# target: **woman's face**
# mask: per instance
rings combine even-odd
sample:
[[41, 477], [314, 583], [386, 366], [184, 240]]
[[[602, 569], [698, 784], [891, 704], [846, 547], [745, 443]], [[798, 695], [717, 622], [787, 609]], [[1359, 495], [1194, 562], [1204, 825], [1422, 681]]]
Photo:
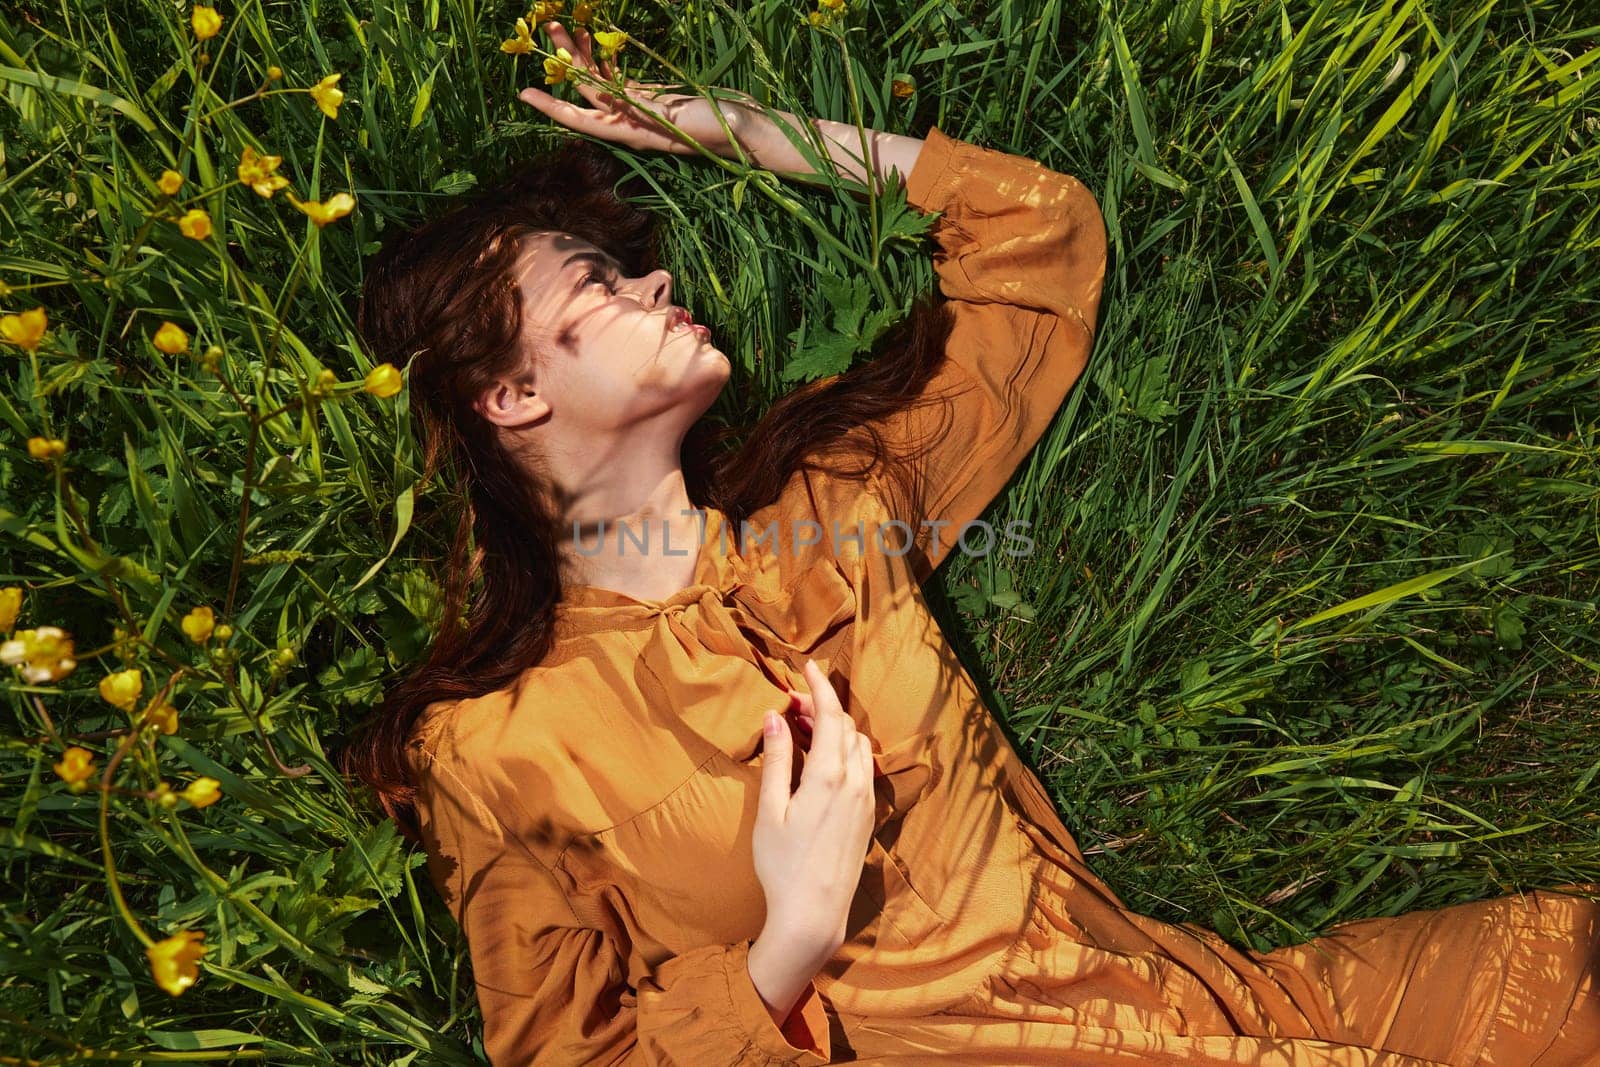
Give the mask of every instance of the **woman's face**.
[[563, 443], [619, 434], [645, 422], [683, 433], [710, 405], [732, 372], [730, 363], [703, 326], [686, 325], [687, 313], [672, 302], [672, 277], [663, 269], [636, 278], [623, 275], [617, 262], [590, 243], [567, 233], [546, 231], [526, 236], [515, 268], [522, 297], [523, 336], [528, 357], [515, 382], [499, 382], [486, 399], [485, 415], [504, 426], [517, 427], [546, 418]]

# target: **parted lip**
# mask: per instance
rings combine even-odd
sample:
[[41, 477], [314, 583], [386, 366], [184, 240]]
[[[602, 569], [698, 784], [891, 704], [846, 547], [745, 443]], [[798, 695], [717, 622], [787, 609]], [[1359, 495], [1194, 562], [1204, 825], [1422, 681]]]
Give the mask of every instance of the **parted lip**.
[[669, 318], [669, 328], [675, 328], [680, 325], [685, 324], [693, 324], [693, 320], [691, 315], [686, 308], [674, 307]]

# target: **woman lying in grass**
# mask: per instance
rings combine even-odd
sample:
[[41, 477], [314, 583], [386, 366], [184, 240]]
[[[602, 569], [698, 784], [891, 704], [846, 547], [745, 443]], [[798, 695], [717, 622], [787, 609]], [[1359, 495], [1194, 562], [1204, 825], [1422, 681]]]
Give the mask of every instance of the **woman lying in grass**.
[[[359, 325], [375, 359], [410, 363], [414, 411], [428, 435], [430, 469], [446, 468], [464, 493], [446, 623], [427, 663], [392, 694], [350, 761], [428, 851], [430, 875], [467, 935], [493, 1063], [858, 1063], [1578, 1064], [1600, 1049], [1600, 907], [1557, 890], [1347, 924], [1312, 942], [1264, 954], [1238, 951], [1213, 932], [1134, 915], [1090, 869], [1034, 774], [1018, 759], [928, 611], [918, 588], [949, 553], [975, 539], [977, 520], [1039, 438], [1087, 364], [1095, 333], [1107, 244], [1098, 202], [1076, 178], [930, 130], [925, 139], [874, 132], [866, 161], [853, 127], [817, 122], [823, 146], [841, 178], [903, 183], [911, 206], [934, 214], [940, 304], [923, 304], [869, 364], [787, 395], [730, 451], [701, 419], [731, 375], [715, 331], [693, 324], [653, 256], [653, 222], [612, 193], [621, 168], [582, 141], [389, 245], [374, 260]], [[584, 84], [585, 109], [530, 88], [522, 99], [563, 126], [636, 149], [690, 153], [699, 145], [795, 177], [810, 170], [794, 116], [627, 83], [626, 101]], [[580, 68], [610, 80], [587, 35], [544, 26]], [[470, 582], [481, 574], [484, 589], [461, 619]]]

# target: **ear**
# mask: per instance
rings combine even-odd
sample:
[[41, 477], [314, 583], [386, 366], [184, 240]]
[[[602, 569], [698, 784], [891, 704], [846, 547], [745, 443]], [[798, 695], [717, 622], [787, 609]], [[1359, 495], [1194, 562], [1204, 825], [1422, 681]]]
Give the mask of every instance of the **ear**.
[[517, 429], [543, 419], [551, 409], [549, 404], [536, 389], [531, 379], [520, 380], [499, 379], [479, 396], [474, 405], [477, 411], [492, 423], [506, 429]]

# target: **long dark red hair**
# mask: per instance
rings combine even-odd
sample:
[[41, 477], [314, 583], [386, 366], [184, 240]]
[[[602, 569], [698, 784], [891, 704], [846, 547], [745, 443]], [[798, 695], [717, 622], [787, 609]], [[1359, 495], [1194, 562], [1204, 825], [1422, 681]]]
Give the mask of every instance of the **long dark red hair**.
[[[605, 148], [575, 139], [515, 167], [502, 182], [467, 195], [435, 219], [389, 237], [369, 262], [356, 316], [360, 339], [373, 360], [409, 368], [409, 403], [424, 456], [423, 485], [443, 472], [445, 494], [416, 520], [426, 532], [438, 524], [449, 547], [444, 561], [425, 561], [442, 591], [442, 619], [425, 659], [392, 687], [338, 755], [342, 772], [372, 787], [381, 806], [409, 839], [420, 842], [406, 744], [418, 716], [431, 704], [479, 696], [504, 687], [548, 654], [556, 605], [562, 597], [559, 567], [560, 519], [549, 487], [504, 448], [493, 425], [472, 409], [472, 400], [523, 359], [520, 291], [511, 271], [524, 237], [537, 231], [560, 230], [586, 240], [615, 257], [632, 276], [658, 267], [656, 218], [629, 201], [644, 189]], [[871, 423], [924, 399], [924, 389], [942, 360], [951, 324], [949, 310], [936, 295], [926, 295], [874, 347], [881, 354], [841, 374], [802, 386], [779, 399], [748, 430], [700, 419], [686, 435], [682, 456], [687, 491], [694, 505], [724, 511], [733, 527], [775, 500], [793, 472], [810, 467], [861, 480], [876, 471], [903, 501], [915, 490], [911, 456], [891, 454]]]

